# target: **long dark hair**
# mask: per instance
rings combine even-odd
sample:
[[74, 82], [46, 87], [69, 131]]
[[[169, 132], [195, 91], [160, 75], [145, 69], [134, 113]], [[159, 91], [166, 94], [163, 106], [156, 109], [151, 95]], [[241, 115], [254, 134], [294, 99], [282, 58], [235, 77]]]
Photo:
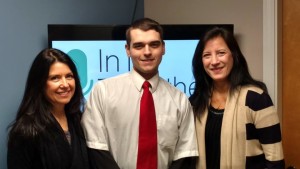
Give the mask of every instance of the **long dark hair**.
[[8, 127], [12, 129], [10, 129], [8, 137], [8, 144], [9, 146], [18, 139], [14, 137], [23, 138], [33, 138], [41, 133], [46, 134], [45, 129], [52, 126], [55, 126], [56, 122], [55, 122], [51, 112], [53, 105], [46, 98], [45, 93], [45, 89], [46, 83], [51, 65], [56, 62], [60, 62], [65, 64], [69, 67], [72, 72], [74, 76], [76, 86], [74, 94], [69, 103], [65, 107], [65, 111], [67, 115], [76, 118], [80, 118], [82, 112], [84, 101], [84, 96], [83, 96], [78, 73], [75, 65], [69, 56], [60, 50], [51, 48], [48, 48], [43, 50], [37, 55], [32, 64], [28, 75], [24, 93], [23, 98], [19, 106], [16, 117], [15, 121]]
[[195, 79], [195, 89], [193, 94], [191, 95], [190, 100], [194, 110], [196, 116], [200, 117], [199, 116], [209, 105], [209, 99], [211, 98], [212, 92], [213, 81], [211, 77], [207, 74], [203, 66], [202, 57], [203, 51], [207, 42], [212, 39], [218, 37], [222, 37], [230, 50], [233, 58], [233, 66], [231, 71], [228, 77], [228, 81], [230, 82], [230, 94], [232, 94], [239, 86], [248, 85], [250, 84], [258, 87], [267, 92], [266, 86], [263, 82], [253, 79], [249, 72], [247, 63], [245, 58], [241, 51], [239, 46], [234, 36], [231, 32], [224, 28], [218, 27], [214, 27], [206, 32], [197, 45], [193, 58], [192, 63], [193, 74]]

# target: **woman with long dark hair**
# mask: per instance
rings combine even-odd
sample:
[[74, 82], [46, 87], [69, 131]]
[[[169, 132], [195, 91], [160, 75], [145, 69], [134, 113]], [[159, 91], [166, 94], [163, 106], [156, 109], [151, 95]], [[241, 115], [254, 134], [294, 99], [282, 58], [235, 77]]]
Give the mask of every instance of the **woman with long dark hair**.
[[60, 50], [50, 48], [42, 50], [37, 56], [31, 66], [28, 76], [23, 98], [19, 107], [16, 118], [10, 127], [8, 138], [8, 150], [7, 157], [8, 169], [85, 169], [89, 167], [88, 162], [85, 139], [80, 123], [81, 116], [84, 103], [84, 99], [78, 73], [75, 65], [69, 56]]
[[284, 169], [284, 162], [280, 126], [277, 113], [271, 99], [268, 94], [267, 89], [264, 83], [257, 80], [253, 79], [249, 72], [247, 63], [233, 34], [226, 29], [217, 27], [208, 31], [199, 42], [195, 51], [192, 63], [195, 82], [195, 90], [190, 99], [195, 114], [199, 153], [198, 169], [226, 169], [239, 169], [243, 168], [250, 169], [278, 168]]

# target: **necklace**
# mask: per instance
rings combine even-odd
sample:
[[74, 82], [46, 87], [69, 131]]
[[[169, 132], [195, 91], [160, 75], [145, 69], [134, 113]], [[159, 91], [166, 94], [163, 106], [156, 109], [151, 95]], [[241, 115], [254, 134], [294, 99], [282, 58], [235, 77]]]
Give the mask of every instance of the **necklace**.
[[226, 109], [216, 109], [210, 105], [208, 110], [210, 110], [208, 111], [216, 115], [223, 115], [224, 114], [224, 110]]

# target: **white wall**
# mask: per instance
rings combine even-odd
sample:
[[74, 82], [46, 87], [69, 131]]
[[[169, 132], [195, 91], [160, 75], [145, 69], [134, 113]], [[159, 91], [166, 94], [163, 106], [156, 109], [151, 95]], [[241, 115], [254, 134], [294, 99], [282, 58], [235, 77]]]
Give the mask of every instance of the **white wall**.
[[163, 24], [234, 24], [234, 31], [242, 51], [248, 62], [250, 71], [253, 76], [259, 80], [263, 79], [263, 13], [263, 0], [170, 0], [144, 0], [145, 10], [145, 17], [149, 17], [155, 19]]

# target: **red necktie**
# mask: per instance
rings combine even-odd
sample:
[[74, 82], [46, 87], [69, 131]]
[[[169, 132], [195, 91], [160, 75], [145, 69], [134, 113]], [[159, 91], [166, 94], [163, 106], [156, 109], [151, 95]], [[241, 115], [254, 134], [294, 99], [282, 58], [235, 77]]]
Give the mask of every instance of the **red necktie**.
[[145, 81], [142, 87], [143, 87], [143, 94], [141, 99], [140, 108], [140, 113], [139, 134], [138, 152], [137, 163], [137, 169], [157, 169], [157, 133], [156, 120], [154, 104], [153, 98], [151, 92], [149, 91], [150, 83], [147, 81]]

